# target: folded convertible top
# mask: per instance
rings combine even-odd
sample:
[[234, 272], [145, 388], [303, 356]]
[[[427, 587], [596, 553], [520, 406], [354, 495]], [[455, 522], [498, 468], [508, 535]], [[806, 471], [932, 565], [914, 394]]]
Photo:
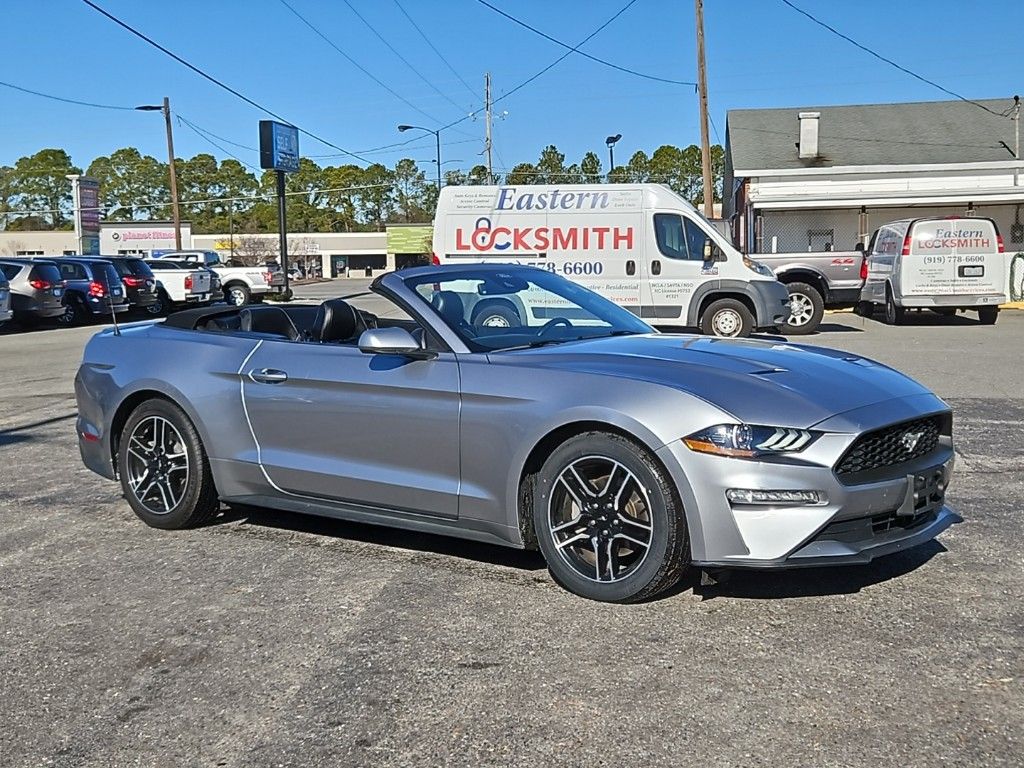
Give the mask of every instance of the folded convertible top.
[[202, 322], [215, 317], [236, 314], [240, 311], [238, 307], [221, 305], [215, 306], [191, 308], [176, 312], [167, 317], [162, 323], [167, 326], [195, 331]]

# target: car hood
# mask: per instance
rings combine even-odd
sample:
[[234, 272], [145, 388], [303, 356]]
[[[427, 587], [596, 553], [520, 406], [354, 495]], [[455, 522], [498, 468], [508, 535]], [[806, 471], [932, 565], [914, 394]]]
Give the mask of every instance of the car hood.
[[742, 422], [806, 428], [838, 414], [885, 401], [932, 393], [909, 377], [882, 364], [849, 352], [789, 343], [783, 340], [723, 339], [689, 335], [655, 334], [596, 339], [492, 354], [491, 361], [615, 376], [669, 386], [692, 394], [724, 410]]

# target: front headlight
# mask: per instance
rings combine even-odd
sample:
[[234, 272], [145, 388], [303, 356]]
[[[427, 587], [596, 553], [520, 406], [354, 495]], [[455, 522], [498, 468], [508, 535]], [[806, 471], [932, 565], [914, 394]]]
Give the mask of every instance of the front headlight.
[[817, 434], [807, 430], [781, 427], [734, 424], [723, 424], [703, 429], [683, 439], [685, 443], [692, 451], [736, 458], [753, 458], [799, 452], [806, 448], [817, 438]]
[[775, 277], [774, 271], [767, 265], [761, 262], [751, 259], [744, 255], [743, 258], [743, 264], [749, 269], [763, 276], [770, 277]]

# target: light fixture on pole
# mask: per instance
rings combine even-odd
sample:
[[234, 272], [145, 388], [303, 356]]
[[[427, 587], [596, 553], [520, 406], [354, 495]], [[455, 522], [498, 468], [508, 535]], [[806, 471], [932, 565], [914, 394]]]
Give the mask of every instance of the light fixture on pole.
[[614, 146], [622, 137], [621, 133], [616, 135], [606, 137], [606, 145], [609, 151], [609, 162], [610, 162], [608, 174], [609, 181], [612, 172], [615, 166], [614, 163]]
[[171, 115], [168, 97], [164, 97], [162, 105], [141, 105], [134, 109], [141, 111], [161, 111], [165, 118], [169, 165], [170, 187], [172, 203], [172, 212], [175, 235], [175, 244], [176, 250], [182, 250], [180, 214], [178, 200], [175, 159], [174, 154]]
[[399, 132], [404, 132], [411, 129], [421, 130], [434, 135], [436, 140], [437, 185], [439, 192], [442, 186], [441, 167], [440, 129], [434, 130], [420, 126], [402, 124], [396, 127]]

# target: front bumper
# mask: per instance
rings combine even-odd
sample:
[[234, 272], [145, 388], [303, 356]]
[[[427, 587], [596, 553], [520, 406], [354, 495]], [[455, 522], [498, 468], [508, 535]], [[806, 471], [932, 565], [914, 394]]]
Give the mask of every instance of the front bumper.
[[754, 280], [749, 282], [749, 292], [755, 308], [755, 321], [757, 329], [770, 328], [775, 328], [785, 324], [790, 316], [791, 312], [789, 292], [785, 285], [775, 280]]
[[[857, 485], [843, 485], [836, 477], [827, 458], [818, 466], [750, 461], [694, 453], [678, 440], [657, 452], [679, 487], [690, 531], [692, 563], [699, 567], [778, 568], [862, 563], [927, 542], [961, 518], [943, 502], [952, 473], [955, 458], [952, 449], [944, 444], [927, 456], [899, 467], [900, 475]], [[815, 505], [759, 505], [730, 503], [725, 494], [730, 488], [775, 490], [813, 490], [823, 493], [826, 501]], [[939, 478], [943, 490], [928, 507], [917, 512], [913, 509], [915, 482], [925, 478]], [[843, 452], [837, 434], [833, 446], [822, 446], [823, 455]]]

